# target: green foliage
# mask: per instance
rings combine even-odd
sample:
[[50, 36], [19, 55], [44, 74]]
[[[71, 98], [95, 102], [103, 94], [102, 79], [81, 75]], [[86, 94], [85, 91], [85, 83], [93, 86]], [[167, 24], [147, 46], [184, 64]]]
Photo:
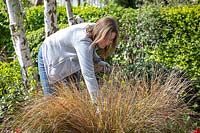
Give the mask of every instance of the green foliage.
[[136, 8], [136, 7], [138, 0], [114, 0], [114, 4], [115, 3], [126, 8], [131, 7], [132, 8]]
[[74, 6], [73, 11], [75, 15], [79, 15], [81, 17], [87, 22], [96, 22], [96, 20], [97, 20], [105, 15], [105, 10], [103, 8], [99, 8], [90, 6], [85, 6], [87, 7], [75, 7]]
[[177, 66], [177, 67], [187, 71], [188, 73], [194, 77], [198, 76], [200, 73], [200, 52], [199, 54], [200, 46], [200, 26], [199, 24], [200, 20], [200, 16], [199, 12], [200, 10], [200, 6], [196, 6], [192, 7], [183, 7], [167, 9], [165, 8], [162, 13], [165, 15], [165, 20], [167, 21], [167, 25], [162, 29], [164, 30], [163, 37], [164, 35], [166, 41], [157, 47], [154, 52], [154, 56], [153, 56], [156, 61], [164, 63], [171, 66]]
[[27, 37], [28, 46], [29, 46], [31, 53], [31, 57], [33, 62], [37, 67], [37, 57], [40, 45], [42, 44], [45, 38], [45, 33], [44, 28], [41, 28], [39, 29], [28, 33], [26, 37]]
[[166, 21], [164, 21], [164, 19], [162, 15], [160, 14], [161, 10], [161, 9], [156, 6], [150, 6], [146, 7], [139, 9], [136, 15], [136, 21], [134, 24], [135, 30], [135, 34], [134, 32], [135, 38], [134, 42], [136, 46], [137, 47], [142, 48], [145, 46], [154, 46], [158, 44], [159, 43], [164, 41], [162, 35], [163, 25], [165, 25]]
[[30, 1], [28, 0], [20, 0], [22, 8], [22, 9], [26, 8], [30, 8], [31, 7], [35, 5]]
[[39, 72], [37, 67], [29, 67], [28, 70], [29, 86], [28, 91], [31, 97], [34, 93], [35, 92], [40, 90], [37, 90], [40, 85], [39, 86], [40, 82], [39, 84], [37, 75], [39, 75]]
[[[24, 87], [23, 82], [23, 81], [20, 70], [20, 66], [18, 62], [18, 61], [15, 60], [9, 63], [4, 62], [0, 62], [0, 129], [3, 128], [9, 128], [5, 126], [7, 126], [12, 123], [12, 121], [13, 115], [17, 112], [15, 111], [19, 111], [21, 105], [28, 101], [32, 97], [36, 94], [38, 95], [41, 94], [40, 91], [35, 88], [38, 87], [38, 82], [36, 81], [34, 76], [38, 74], [36, 66], [35, 68], [29, 67], [28, 69], [28, 73], [30, 84], [29, 83], [30, 88], [29, 89]], [[9, 117], [12, 120], [7, 121]]]
[[194, 5], [198, 3], [198, 0], [195, 1], [195, 0], [194, 1], [190, 0], [112, 0], [113, 2], [111, 3], [115, 3], [126, 8], [129, 7], [134, 8], [134, 9], [143, 7], [147, 6], [151, 6], [154, 5], [162, 7], [163, 6], [167, 6], [171, 7], [181, 5]]
[[[12, 51], [14, 51], [14, 49], [12, 45], [12, 41], [10, 35], [9, 25], [9, 21], [8, 19], [4, 8], [5, 8], [2, 2], [0, 2], [0, 29], [1, 33], [0, 38], [0, 51], [1, 56], [0, 57], [0, 61], [2, 60], [6, 60], [6, 59], [1, 59], [2, 56], [4, 56], [4, 58], [6, 58], [6, 56], [8, 57], [12, 55]], [[2, 54], [1, 52], [2, 50], [3, 52]]]
[[165, 41], [158, 46], [158, 47], [153, 50], [151, 58], [152, 59], [156, 61], [171, 67], [176, 67], [181, 69], [188, 73], [192, 78], [194, 81], [194, 87], [193, 92], [189, 95], [194, 95], [198, 96], [192, 101], [194, 102], [193, 107], [198, 110], [200, 110], [199, 104], [200, 100], [200, 66], [200, 52], [199, 54], [200, 48], [200, 25], [199, 27], [200, 17], [199, 13], [200, 9], [200, 5], [197, 6], [187, 7], [170, 8], [170, 9], [166, 8], [162, 9], [162, 14], [166, 17], [164, 17], [167, 24], [164, 25], [162, 35]]
[[25, 25], [27, 31], [30, 32], [28, 31], [33, 31], [38, 29], [42, 27], [44, 27], [44, 7], [42, 6], [35, 6], [33, 7], [32, 7], [26, 10]]
[[[145, 69], [150, 68], [147, 66], [151, 65], [149, 66], [155, 65], [155, 62], [147, 62], [148, 59], [150, 54], [152, 54], [148, 52], [155, 47], [159, 43], [164, 41], [163, 37], [162, 36], [162, 28], [165, 23], [163, 17], [160, 13], [161, 8], [150, 6], [149, 7], [145, 7], [137, 10], [129, 9], [131, 13], [125, 13], [127, 14], [122, 16], [123, 19], [120, 18], [121, 24], [120, 28], [121, 35], [119, 47], [113, 59], [116, 62], [121, 65], [126, 66], [124, 70], [128, 73], [129, 72], [133, 73], [137, 69]], [[143, 71], [137, 71], [139, 72], [143, 73]]]
[[0, 62], [0, 116], [1, 120], [5, 115], [8, 115], [14, 112], [15, 112], [15, 108], [18, 103], [27, 99], [29, 95], [27, 90], [25, 89], [23, 85], [22, 80], [19, 63], [16, 61], [15, 61], [8, 63], [4, 63]]
[[141, 1], [143, 5], [151, 5], [166, 6], [170, 6], [171, 7], [181, 5], [191, 5], [197, 3], [189, 0], [139, 0]]

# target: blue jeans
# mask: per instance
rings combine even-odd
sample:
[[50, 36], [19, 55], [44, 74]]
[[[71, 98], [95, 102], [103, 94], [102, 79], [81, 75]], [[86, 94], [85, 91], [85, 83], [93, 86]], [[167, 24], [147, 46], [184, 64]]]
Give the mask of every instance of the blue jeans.
[[53, 93], [53, 91], [50, 85], [47, 77], [47, 73], [46, 73], [43, 61], [42, 52], [42, 47], [39, 48], [38, 57], [38, 66], [40, 78], [40, 82], [41, 80], [44, 95], [48, 95]]
[[[40, 78], [40, 80], [42, 84], [43, 92], [45, 96], [47, 95], [54, 94], [55, 92], [55, 90], [53, 90], [52, 85], [51, 86], [48, 80], [47, 75], [47, 74], [45, 70], [42, 54], [42, 48], [40, 47], [38, 55], [38, 66]], [[73, 83], [75, 83], [76, 88], [79, 90], [80, 88], [80, 71], [77, 71], [77, 72], [69, 76], [68, 76], [62, 80], [61, 79], [61, 83], [62, 83], [67, 86]]]

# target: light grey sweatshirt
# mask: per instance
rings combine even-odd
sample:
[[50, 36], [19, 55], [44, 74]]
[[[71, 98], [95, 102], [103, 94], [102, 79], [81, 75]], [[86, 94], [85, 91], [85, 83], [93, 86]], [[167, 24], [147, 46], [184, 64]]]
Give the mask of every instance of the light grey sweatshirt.
[[99, 89], [94, 70], [94, 64], [93, 60], [96, 60], [93, 58], [99, 58], [95, 53], [95, 48], [91, 46], [92, 40], [88, 38], [86, 38], [86, 28], [88, 25], [92, 25], [95, 23], [83, 23], [75, 25], [60, 30], [46, 38], [42, 46], [42, 53], [44, 61], [45, 70], [50, 83], [54, 83], [80, 70], [81, 70], [82, 74], [88, 90], [93, 101], [94, 99], [93, 95], [99, 95]]

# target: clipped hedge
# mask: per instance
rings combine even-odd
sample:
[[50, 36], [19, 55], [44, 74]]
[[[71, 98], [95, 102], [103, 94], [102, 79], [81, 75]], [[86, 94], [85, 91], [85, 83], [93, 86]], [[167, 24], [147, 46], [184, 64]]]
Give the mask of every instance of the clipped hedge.
[[161, 43], [154, 51], [153, 59], [154, 59], [158, 62], [171, 66], [175, 66], [188, 72], [191, 76], [195, 78], [195, 77], [200, 76], [200, 44], [200, 24], [199, 26], [200, 20], [200, 6], [195, 6], [191, 7], [183, 7], [173, 8], [167, 9], [169, 8], [164, 8], [161, 13], [166, 17], [164, 18], [167, 23], [165, 26], [164, 24], [162, 36], [165, 38], [165, 42]]
[[42, 27], [44, 27], [44, 7], [42, 6], [34, 6], [32, 7], [27, 9], [26, 11], [26, 15], [24, 23], [25, 23], [26, 31], [28, 32], [36, 30]]

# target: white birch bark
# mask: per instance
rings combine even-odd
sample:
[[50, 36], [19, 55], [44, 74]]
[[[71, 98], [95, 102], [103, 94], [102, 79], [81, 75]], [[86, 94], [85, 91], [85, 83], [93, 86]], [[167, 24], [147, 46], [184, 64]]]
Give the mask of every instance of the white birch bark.
[[77, 6], [80, 6], [81, 1], [79, 0], [77, 0]]
[[56, 32], [57, 31], [58, 31], [57, 19], [56, 10], [56, 0], [44, 0], [44, 14], [45, 30], [45, 36], [47, 37], [52, 34]]
[[[90, 0], [85, 1], [87, 2], [87, 5], [99, 7], [102, 7], [103, 5], [103, 0]], [[104, 0], [105, 1], [107, 0]]]
[[75, 23], [74, 16], [72, 10], [72, 6], [70, 0], [66, 0], [66, 8], [68, 20], [69, 26], [76, 24]]
[[84, 22], [84, 21], [81, 17], [77, 16], [75, 17], [72, 11], [72, 6], [70, 0], [66, 0], [65, 3], [66, 1], [66, 9], [68, 20], [69, 26], [80, 23]]
[[22, 76], [24, 81], [24, 85], [25, 87], [29, 87], [28, 74], [28, 67], [33, 66], [32, 59], [31, 61], [30, 55], [30, 51], [27, 44], [25, 33], [25, 31], [23, 19], [21, 8], [19, 0], [6, 0], [7, 9], [9, 17], [10, 25], [10, 30], [14, 47], [17, 57], [19, 61], [19, 63], [21, 67]]
[[42, 0], [35, 0], [34, 5], [36, 6], [45, 4], [44, 3], [44, 1]]

